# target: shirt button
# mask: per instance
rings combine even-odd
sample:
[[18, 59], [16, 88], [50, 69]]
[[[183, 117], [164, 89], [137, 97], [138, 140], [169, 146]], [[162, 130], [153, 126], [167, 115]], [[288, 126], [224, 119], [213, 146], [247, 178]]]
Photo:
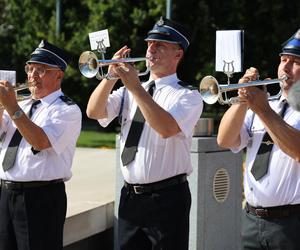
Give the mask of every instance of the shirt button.
[[253, 187], [250, 187], [250, 191], [253, 191]]

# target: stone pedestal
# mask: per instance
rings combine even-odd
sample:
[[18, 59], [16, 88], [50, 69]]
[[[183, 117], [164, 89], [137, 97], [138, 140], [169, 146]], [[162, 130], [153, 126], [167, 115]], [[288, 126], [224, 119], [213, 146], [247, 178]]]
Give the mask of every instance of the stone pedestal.
[[191, 157], [193, 168], [193, 172], [189, 177], [189, 181], [192, 197], [192, 204], [190, 216], [190, 235], [189, 250], [225, 250], [240, 249], [241, 245], [240, 231], [242, 202], [242, 153], [234, 154], [230, 151], [218, 147], [215, 137], [194, 137], [191, 149]]

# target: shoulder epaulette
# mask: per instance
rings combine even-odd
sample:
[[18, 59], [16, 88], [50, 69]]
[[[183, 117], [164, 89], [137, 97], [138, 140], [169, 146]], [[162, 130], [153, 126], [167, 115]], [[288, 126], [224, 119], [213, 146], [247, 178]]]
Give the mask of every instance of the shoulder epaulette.
[[198, 88], [194, 86], [188, 84], [182, 81], [179, 81], [178, 84], [185, 88], [192, 90], [198, 90]]
[[72, 99], [67, 96], [60, 96], [60, 99], [68, 105], [72, 105], [76, 104]]

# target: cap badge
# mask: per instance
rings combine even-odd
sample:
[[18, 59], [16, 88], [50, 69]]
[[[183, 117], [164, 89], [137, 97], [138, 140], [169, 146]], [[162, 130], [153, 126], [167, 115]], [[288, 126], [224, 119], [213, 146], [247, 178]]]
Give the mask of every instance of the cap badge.
[[39, 45], [38, 47], [40, 48], [44, 47], [44, 41], [42, 40]]
[[159, 21], [157, 23], [158, 26], [163, 26], [164, 25], [164, 21], [162, 17], [161, 17]]

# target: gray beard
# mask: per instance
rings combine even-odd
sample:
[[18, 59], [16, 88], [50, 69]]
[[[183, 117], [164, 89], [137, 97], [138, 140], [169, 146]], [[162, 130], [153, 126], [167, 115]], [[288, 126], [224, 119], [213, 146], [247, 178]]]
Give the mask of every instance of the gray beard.
[[297, 82], [293, 84], [291, 88], [289, 89], [288, 93], [287, 100], [290, 106], [295, 110], [300, 112], [300, 80], [297, 81]]

